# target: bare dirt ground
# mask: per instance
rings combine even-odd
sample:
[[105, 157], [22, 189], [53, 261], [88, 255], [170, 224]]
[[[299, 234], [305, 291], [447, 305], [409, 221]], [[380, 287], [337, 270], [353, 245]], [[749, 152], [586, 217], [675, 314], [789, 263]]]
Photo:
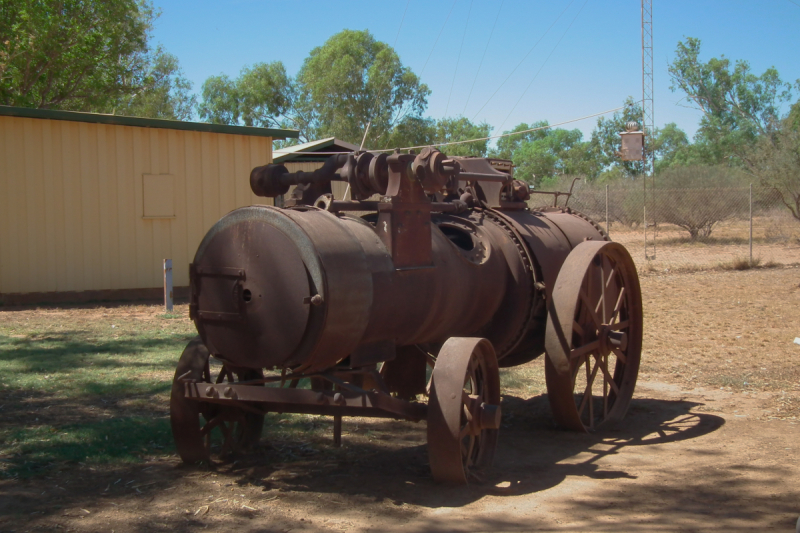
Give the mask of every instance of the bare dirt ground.
[[[800, 346], [792, 343], [800, 335], [800, 267], [732, 272], [706, 272], [642, 276], [646, 330], [640, 380], [628, 416], [617, 430], [591, 436], [555, 430], [544, 391], [540, 359], [504, 375], [503, 425], [494, 467], [482, 482], [465, 487], [444, 487], [433, 484], [427, 467], [424, 424], [346, 418], [342, 448], [335, 450], [319, 432], [331, 422], [310, 417], [303, 422], [309, 433], [265, 442], [260, 452], [218, 465], [213, 469], [184, 466], [173, 456], [153, 454], [145, 464], [96, 468], [78, 464], [45, 477], [0, 481], [0, 531], [113, 531], [118, 532], [213, 531], [792, 531], [800, 510]], [[81, 320], [113, 319], [124, 324], [128, 314], [155, 315], [160, 309], [143, 307], [80, 311]], [[28, 320], [50, 310], [3, 311], [1, 320]]]
[[[632, 228], [620, 225], [612, 226], [612, 239], [625, 245], [639, 267], [654, 271], [696, 270], [713, 268], [750, 258], [749, 222], [738, 220], [720, 222], [714, 229], [710, 237], [691, 241], [686, 230], [670, 224], [661, 224], [656, 235], [656, 260], [646, 260], [644, 256], [644, 236], [641, 228]], [[753, 232], [753, 259], [763, 264], [771, 263], [785, 265], [800, 264], [800, 224], [780, 216], [768, 218], [755, 218]], [[651, 241], [647, 254], [653, 254]], [[647, 239], [654, 238], [651, 232]]]

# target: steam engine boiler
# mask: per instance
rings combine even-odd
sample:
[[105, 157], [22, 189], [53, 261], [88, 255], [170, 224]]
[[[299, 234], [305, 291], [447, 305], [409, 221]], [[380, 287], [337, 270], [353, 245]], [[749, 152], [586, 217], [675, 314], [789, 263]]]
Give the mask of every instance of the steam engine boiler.
[[[548, 394], [556, 423], [566, 428], [590, 432], [619, 421], [627, 411], [638, 373], [642, 336], [641, 294], [634, 264], [624, 247], [610, 241], [602, 229], [586, 216], [558, 204], [558, 194], [549, 207], [531, 208], [528, 184], [514, 180], [510, 161], [448, 156], [430, 147], [418, 154], [358, 152], [333, 155], [315, 172], [290, 172], [280, 164], [254, 168], [249, 181], [257, 196], [286, 198], [283, 207], [256, 205], [231, 211], [213, 226], [202, 241], [190, 267], [190, 314], [200, 335], [185, 348], [176, 370], [171, 399], [172, 429], [181, 458], [189, 463], [209, 459], [212, 432], [222, 432], [222, 454], [254, 446], [260, 438], [266, 412], [288, 412], [333, 415], [335, 443], [340, 443], [342, 416], [371, 416], [426, 421], [431, 471], [437, 481], [461, 483], [491, 464], [501, 420], [499, 368], [527, 363], [544, 354]], [[352, 199], [335, 199], [331, 193], [331, 181], [347, 181]]]

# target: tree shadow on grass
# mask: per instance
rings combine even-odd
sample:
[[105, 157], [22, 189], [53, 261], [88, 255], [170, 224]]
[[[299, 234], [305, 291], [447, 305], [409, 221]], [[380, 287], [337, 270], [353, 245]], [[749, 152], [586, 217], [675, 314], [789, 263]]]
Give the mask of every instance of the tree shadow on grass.
[[86, 338], [84, 332], [64, 331], [35, 338], [22, 339], [0, 336], [0, 438], [0, 477], [27, 477], [40, 475], [84, 461], [93, 464], [140, 462], [148, 453], [174, 449], [169, 429], [167, 399], [172, 380], [148, 376], [172, 372], [181, 351], [191, 336], [184, 334], [169, 334], [156, 337]]
[[[83, 340], [85, 332], [68, 330], [55, 333], [49, 333], [38, 338], [16, 338], [0, 335], [0, 363], [9, 363], [14, 365], [14, 372], [25, 373], [43, 373], [75, 370], [82, 367], [92, 367], [96, 368], [125, 366], [130, 367], [144, 366], [152, 367], [155, 363], [127, 357], [153, 352], [174, 351], [176, 355], [174, 360], [166, 360], [154, 365], [165, 369], [173, 368], [181, 351], [194, 335], [182, 333], [178, 334], [167, 334], [156, 337], [141, 337], [135, 336], [116, 339], [111, 338], [89, 339]], [[126, 357], [125, 359], [116, 359], [109, 356]]]

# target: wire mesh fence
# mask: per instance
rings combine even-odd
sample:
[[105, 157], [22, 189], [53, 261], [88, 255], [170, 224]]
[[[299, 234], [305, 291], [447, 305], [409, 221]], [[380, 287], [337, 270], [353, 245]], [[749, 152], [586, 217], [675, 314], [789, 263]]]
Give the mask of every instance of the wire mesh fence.
[[[647, 192], [647, 203], [641, 184], [601, 186], [578, 181], [568, 206], [591, 217], [606, 229], [613, 240], [625, 245], [640, 268], [659, 271], [722, 268], [745, 268], [750, 266], [800, 263], [800, 221], [796, 220], [775, 194], [756, 186], [741, 188], [658, 188]], [[547, 202], [546, 197], [534, 196], [533, 202], [542, 205]], [[563, 196], [558, 205], [565, 205]], [[648, 225], [645, 233], [645, 219]]]

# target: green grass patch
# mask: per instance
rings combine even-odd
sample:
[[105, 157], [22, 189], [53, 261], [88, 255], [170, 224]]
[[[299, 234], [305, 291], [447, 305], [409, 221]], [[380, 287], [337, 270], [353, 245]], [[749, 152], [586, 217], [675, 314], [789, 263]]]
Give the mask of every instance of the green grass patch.
[[178, 311], [165, 317], [157, 306], [133, 306], [129, 307], [4, 311], [0, 317], [0, 475], [15, 477], [37, 476], [69, 464], [109, 464], [139, 462], [146, 456], [175, 452], [169, 425], [169, 393], [176, 363], [185, 345], [196, 333], [186, 314]]
[[162, 418], [124, 417], [105, 420], [88, 420], [78, 424], [59, 427], [51, 425], [28, 427], [5, 428], [0, 431], [0, 445], [4, 450], [6, 456], [0, 464], [0, 473], [7, 477], [29, 477], [47, 472], [62, 465], [81, 463], [89, 465], [97, 465], [113, 463], [139, 463], [148, 455], [175, 452], [168, 419]]

